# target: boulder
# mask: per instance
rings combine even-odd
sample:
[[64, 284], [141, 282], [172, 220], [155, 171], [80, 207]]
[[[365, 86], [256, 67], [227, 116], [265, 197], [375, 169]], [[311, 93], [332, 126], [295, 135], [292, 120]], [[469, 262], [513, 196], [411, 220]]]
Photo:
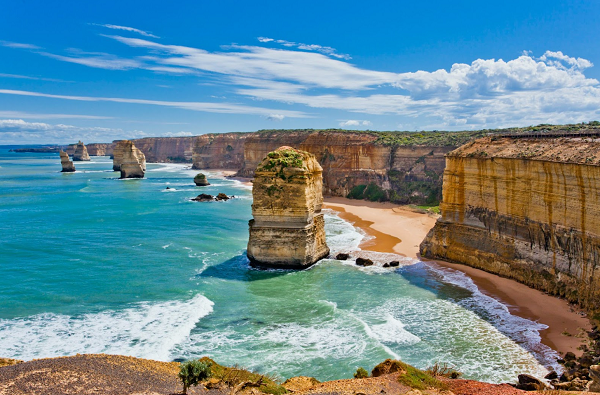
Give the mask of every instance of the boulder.
[[589, 376], [592, 381], [589, 386], [589, 391], [592, 392], [600, 392], [600, 365], [592, 365], [589, 369]]
[[252, 210], [253, 218], [249, 223], [249, 237], [247, 256], [253, 266], [298, 269], [306, 268], [329, 255], [329, 249], [326, 243], [323, 214], [321, 208], [323, 202], [322, 189], [322, 169], [313, 154], [285, 146], [267, 154], [256, 169], [253, 184], [253, 199]]
[[226, 201], [230, 199], [230, 197], [223, 193], [218, 193], [218, 194], [215, 199], [217, 201]]
[[206, 194], [203, 193], [194, 198], [190, 199], [193, 201], [204, 202], [210, 201], [214, 201], [215, 199], [212, 195]]
[[577, 359], [574, 353], [572, 352], [567, 352], [564, 357], [564, 360], [567, 361], [575, 361]]
[[551, 372], [547, 374], [544, 378], [548, 380], [553, 380], [558, 378], [558, 375], [556, 371], [551, 371]]
[[384, 263], [383, 266], [385, 268], [389, 268], [390, 266], [390, 264], [388, 263]]
[[356, 260], [356, 265], [361, 266], [371, 266], [374, 264], [372, 260], [358, 257]]
[[196, 185], [197, 186], [206, 186], [210, 185], [210, 184], [207, 180], [206, 176], [202, 173], [198, 173], [194, 178], [194, 182]]
[[62, 168], [61, 172], [76, 172], [75, 167], [73, 163], [69, 158], [68, 154], [65, 152], [61, 150], [60, 152], [60, 156]]
[[524, 374], [520, 374], [518, 377], [518, 383], [515, 388], [530, 391], [534, 391], [546, 389], [546, 385], [540, 380], [530, 375]]
[[398, 267], [399, 265], [399, 261], [392, 261], [389, 263], [390, 267]]
[[308, 391], [312, 389], [321, 382], [312, 377], [302, 376], [298, 376], [296, 377], [292, 377], [286, 380], [282, 385], [285, 389], [292, 393], [297, 392], [301, 392]]
[[79, 141], [78, 140], [77, 146], [76, 144], [75, 150], [72, 156], [73, 161], [90, 161], [91, 159], [89, 155], [86, 147], [83, 142]]
[[338, 260], [346, 260], [348, 259], [350, 255], [346, 253], [338, 253], [335, 259]]

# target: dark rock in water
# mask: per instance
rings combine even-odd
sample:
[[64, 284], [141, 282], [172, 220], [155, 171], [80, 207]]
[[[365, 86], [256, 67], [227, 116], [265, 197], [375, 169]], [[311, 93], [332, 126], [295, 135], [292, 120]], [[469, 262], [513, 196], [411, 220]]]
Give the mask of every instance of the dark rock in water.
[[546, 385], [540, 380], [530, 375], [524, 374], [520, 374], [518, 377], [518, 383], [516, 386], [517, 389], [523, 389], [521, 390], [531, 391], [542, 390], [546, 388]]
[[389, 264], [390, 267], [398, 267], [399, 265], [399, 261], [391, 261]]
[[214, 197], [212, 195], [206, 194], [201, 194], [194, 198], [190, 200], [202, 202], [210, 201], [214, 201]]
[[558, 375], [556, 371], [551, 371], [551, 372], [547, 374], [544, 378], [550, 380], [557, 379], [558, 377]]
[[335, 259], [338, 260], [347, 260], [349, 258], [349, 254], [345, 253], [338, 253]]
[[383, 267], [386, 268], [390, 267], [390, 264], [389, 263], [385, 263], [384, 262]]
[[361, 266], [371, 266], [373, 265], [373, 261], [369, 259], [361, 258], [360, 257], [356, 259], [356, 265]]
[[194, 178], [194, 182], [196, 185], [197, 186], [206, 186], [210, 185], [210, 184], [207, 180], [206, 176], [202, 173], [198, 173]]
[[171, 189], [171, 188], [167, 186], [166, 188], [167, 190]]
[[230, 199], [230, 197], [223, 193], [220, 193], [216, 196], [215, 200], [217, 201], [221, 201], [225, 200], [225, 201]]

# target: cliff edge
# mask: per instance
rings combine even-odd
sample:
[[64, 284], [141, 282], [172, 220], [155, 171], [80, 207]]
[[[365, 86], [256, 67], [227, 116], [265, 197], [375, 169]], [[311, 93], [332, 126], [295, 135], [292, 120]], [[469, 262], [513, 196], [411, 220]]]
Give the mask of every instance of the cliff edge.
[[600, 132], [599, 128], [574, 134], [499, 136], [492, 136], [476, 140], [449, 153], [446, 157], [440, 218], [420, 246], [422, 256], [461, 263], [514, 279], [538, 289], [562, 296], [591, 310], [597, 310], [600, 305], [600, 273], [597, 269], [600, 262]]

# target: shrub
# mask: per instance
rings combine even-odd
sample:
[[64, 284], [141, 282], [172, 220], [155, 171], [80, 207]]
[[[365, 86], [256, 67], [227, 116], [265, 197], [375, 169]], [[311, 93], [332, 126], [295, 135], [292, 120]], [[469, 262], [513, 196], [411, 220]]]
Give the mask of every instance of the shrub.
[[367, 187], [367, 185], [357, 185], [351, 189], [347, 196], [347, 198], [352, 199], [361, 199], [363, 198], [363, 194], [365, 190]]
[[180, 366], [180, 371], [178, 376], [182, 382], [183, 386], [183, 393], [187, 395], [187, 390], [192, 386], [196, 386], [202, 381], [206, 380], [211, 377], [211, 369], [213, 363], [199, 360], [192, 360], [184, 362]]
[[354, 378], [359, 379], [363, 378], [367, 378], [369, 375], [367, 371], [364, 368], [360, 367], [359, 367], [354, 374]]

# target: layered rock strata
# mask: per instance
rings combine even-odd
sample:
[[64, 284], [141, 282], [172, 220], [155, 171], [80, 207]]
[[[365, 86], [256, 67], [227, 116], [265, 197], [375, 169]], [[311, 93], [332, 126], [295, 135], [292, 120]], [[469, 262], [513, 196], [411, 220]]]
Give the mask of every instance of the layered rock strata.
[[117, 168], [121, 173], [121, 178], [143, 178], [146, 170], [146, 161], [144, 153], [135, 146], [131, 140], [122, 140], [117, 142], [114, 150], [113, 169]]
[[443, 186], [442, 216], [420, 246], [421, 254], [426, 257], [454, 261], [512, 278], [531, 286], [566, 298], [592, 310], [598, 310], [600, 303], [600, 273], [597, 269], [600, 262], [600, 136], [593, 138], [570, 137], [550, 138], [524, 138], [490, 137], [477, 140], [448, 154]]
[[203, 173], [198, 173], [194, 178], [194, 182], [196, 186], [206, 186], [210, 185], [206, 177]]
[[256, 169], [253, 187], [252, 219], [249, 224], [250, 233], [247, 254], [252, 264], [257, 266], [300, 269], [308, 267], [329, 254], [329, 249], [325, 241], [324, 220], [321, 208], [323, 200], [322, 193], [322, 169], [313, 154], [288, 147], [282, 147], [266, 155]]
[[76, 172], [75, 167], [73, 163], [69, 158], [68, 154], [65, 152], [61, 150], [60, 152], [60, 156], [62, 168], [61, 172]]
[[91, 160], [86, 147], [83, 142], [79, 141], [76, 146], [74, 152], [72, 156], [73, 161], [89, 161]]

